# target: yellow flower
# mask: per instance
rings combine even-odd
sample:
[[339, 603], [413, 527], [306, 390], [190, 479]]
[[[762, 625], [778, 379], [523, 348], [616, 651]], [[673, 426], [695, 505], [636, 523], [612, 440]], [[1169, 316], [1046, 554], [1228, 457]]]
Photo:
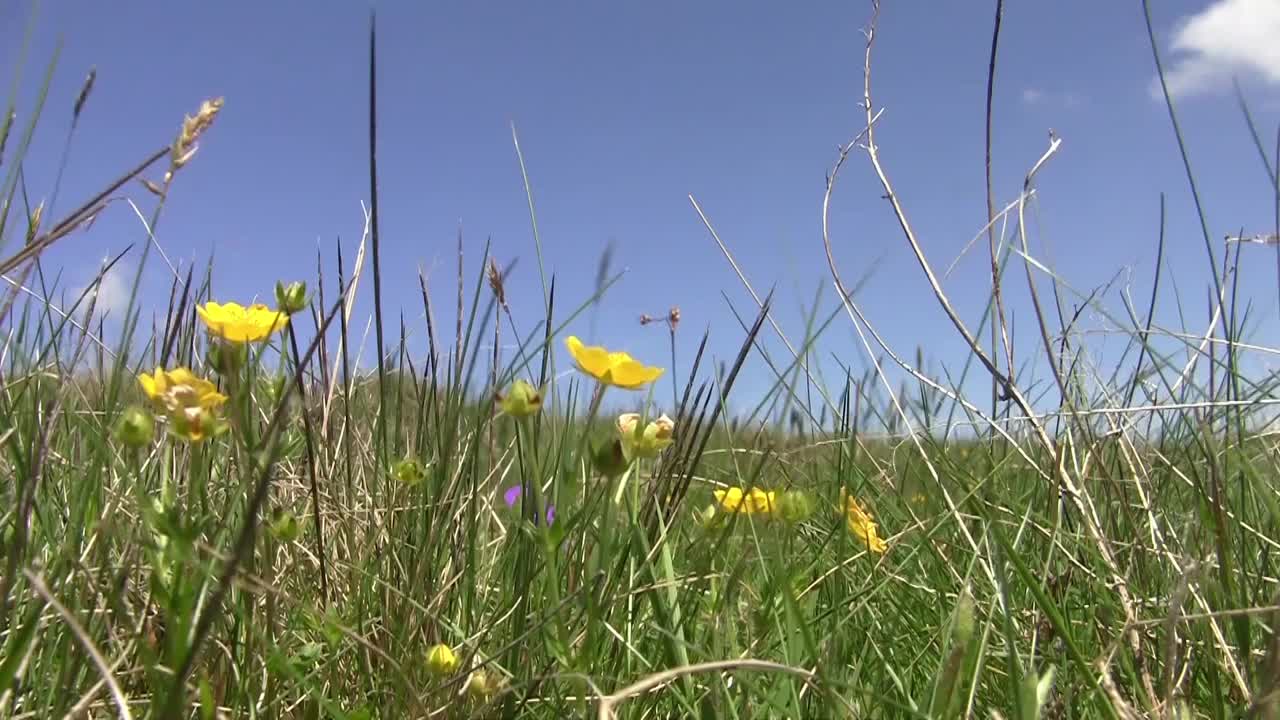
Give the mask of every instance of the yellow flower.
[[616, 425], [624, 452], [628, 459], [635, 457], [646, 458], [653, 458], [673, 442], [674, 423], [665, 413], [645, 426], [641, 431], [639, 427], [640, 417], [639, 413], [624, 413], [617, 418]]
[[266, 338], [287, 325], [289, 318], [287, 314], [277, 310], [273, 310], [262, 304], [255, 304], [246, 308], [235, 302], [223, 304], [211, 301], [202, 306], [197, 306], [197, 312], [212, 332], [229, 341], [238, 343], [259, 341]]
[[191, 408], [217, 409], [226, 401], [227, 397], [218, 392], [216, 386], [212, 382], [194, 375], [189, 369], [181, 367], [167, 371], [157, 367], [152, 375], [143, 373], [138, 376], [139, 383], [149, 398], [164, 412], [171, 414]]
[[448, 645], [442, 643], [432, 646], [429, 650], [427, 656], [427, 668], [433, 674], [441, 677], [453, 674], [461, 663], [454, 652]]
[[141, 387], [159, 410], [168, 416], [174, 433], [192, 442], [199, 442], [226, 429], [226, 425], [217, 417], [216, 412], [226, 401], [227, 397], [218, 392], [214, 383], [194, 375], [187, 367], [167, 371], [157, 367], [153, 374], [142, 373], [138, 377]]
[[853, 496], [848, 494], [846, 489], [842, 488], [841, 493], [841, 506], [850, 532], [870, 551], [877, 554], [884, 553], [888, 547], [886, 541], [879, 536], [877, 526], [870, 514], [865, 511]]
[[776, 492], [772, 491], [766, 491], [753, 487], [745, 495], [739, 487], [732, 487], [725, 490], [717, 490], [713, 493], [723, 509], [728, 512], [741, 512], [749, 514], [760, 513], [769, 513], [777, 508]]
[[629, 390], [637, 390], [654, 381], [663, 374], [665, 369], [643, 365], [625, 352], [611, 352], [600, 346], [586, 346], [575, 336], [571, 336], [566, 339], [566, 345], [579, 370], [605, 384]]

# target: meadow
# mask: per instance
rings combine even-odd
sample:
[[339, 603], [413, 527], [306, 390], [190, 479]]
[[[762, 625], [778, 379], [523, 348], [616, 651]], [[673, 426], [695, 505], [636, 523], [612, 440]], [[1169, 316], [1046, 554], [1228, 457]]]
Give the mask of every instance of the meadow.
[[[540, 298], [508, 298], [501, 259], [459, 242], [456, 288], [421, 288], [429, 351], [415, 357], [382, 294], [375, 161], [364, 231], [353, 258], [335, 251], [336, 274], [282, 278], [262, 306], [210, 292], [211, 267], [175, 272], [168, 305], [153, 324], [134, 296], [118, 339], [107, 341], [92, 286], [66, 304], [54, 302], [41, 254], [66, 238], [92, 243], [92, 219], [123, 193], [147, 198], [149, 231], [163, 225], [169, 190], [200, 169], [200, 138], [217, 132], [224, 99], [211, 97], [174, 126], [176, 135], [63, 217], [47, 217], [20, 169], [46, 106], [7, 109], [0, 132], [0, 446], [0, 716], [15, 718], [853, 718], [1280, 718], [1280, 608], [1273, 553], [1280, 547], [1275, 377], [1242, 370], [1241, 355], [1277, 352], [1246, 337], [1252, 303], [1234, 283], [1246, 244], [1205, 236], [1210, 312], [1176, 332], [1151, 326], [1155, 300], [1110, 319], [1126, 346], [1115, 368], [1089, 364], [1091, 337], [1075, 329], [1079, 308], [1114, 311], [1030, 259], [1026, 226], [1038, 173], [1060, 149], [1053, 137], [1013, 203], [991, 207], [974, 252], [990, 254], [991, 294], [982, 318], [962, 319], [946, 296], [938, 260], [925, 254], [877, 152], [871, 79], [873, 28], [866, 45], [865, 128], [832, 157], [822, 222], [838, 309], [800, 329], [779, 327], [772, 299], [739, 275], [757, 304], [737, 329], [741, 349], [721, 367], [703, 352], [674, 362], [680, 310], [652, 319], [671, 334], [672, 358], [637, 358], [565, 333], [568, 323], [610, 299], [607, 272], [590, 298], [562, 298], [549, 271]], [[967, 365], [931, 376], [920, 354], [886, 346], [840, 275], [825, 216], [840, 173], [855, 162], [869, 164], [932, 293], [972, 352]], [[833, 379], [811, 371], [828, 327], [854, 328], [871, 369]], [[1032, 377], [1010, 345], [1008, 287], [1026, 286], [1021, 354], [1031, 347], [1048, 376]], [[729, 399], [747, 363], [763, 364], [776, 382], [762, 400], [730, 410]], [[134, 247], [136, 274], [166, 272], [148, 238]], [[1270, 178], [1277, 170], [1243, 97], [1240, 107]], [[354, 364], [370, 315], [377, 367]], [[357, 306], [354, 290], [373, 283], [376, 306]], [[1185, 152], [1171, 99], [1171, 152]], [[447, 328], [433, 321], [444, 302], [459, 320]], [[90, 76], [72, 111], [96, 101]], [[781, 339], [786, 355], [761, 351], [763, 337]], [[732, 268], [734, 253], [706, 224]], [[370, 92], [371, 156], [377, 107]]]

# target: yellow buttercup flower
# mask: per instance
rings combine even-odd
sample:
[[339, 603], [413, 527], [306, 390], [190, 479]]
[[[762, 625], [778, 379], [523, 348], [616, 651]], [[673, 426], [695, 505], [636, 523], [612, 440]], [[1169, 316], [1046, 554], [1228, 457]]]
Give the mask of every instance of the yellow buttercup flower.
[[174, 433], [191, 442], [199, 442], [226, 429], [225, 423], [215, 413], [229, 398], [218, 392], [214, 383], [194, 375], [187, 367], [167, 371], [157, 367], [153, 374], [142, 373], [137, 377], [141, 386], [158, 410], [167, 415]]
[[138, 376], [139, 383], [149, 398], [163, 411], [170, 414], [193, 407], [203, 408], [211, 410], [221, 406], [228, 398], [217, 391], [212, 382], [194, 375], [189, 369], [182, 367], [167, 371], [157, 367], [152, 375], [143, 373]]
[[575, 336], [571, 336], [566, 339], [566, 345], [579, 370], [605, 384], [629, 390], [637, 390], [654, 381], [663, 374], [665, 369], [644, 365], [625, 352], [611, 352], [600, 346], [586, 346]]
[[841, 493], [841, 508], [846, 520], [850, 532], [871, 552], [881, 554], [887, 550], [887, 542], [879, 536], [877, 526], [870, 514], [865, 511], [855, 498], [848, 494], [846, 489], [842, 488]]
[[739, 487], [732, 487], [727, 489], [714, 491], [714, 496], [724, 510], [728, 512], [742, 512], [748, 514], [773, 512], [777, 507], [776, 491], [766, 491], [753, 487], [745, 493]]
[[647, 424], [643, 429], [638, 428], [641, 417], [638, 413], [624, 413], [618, 417], [616, 424], [623, 450], [627, 458], [654, 458], [673, 442], [674, 422], [665, 414]]
[[212, 332], [228, 341], [240, 343], [263, 340], [287, 325], [289, 318], [287, 313], [271, 309], [262, 304], [256, 304], [246, 307], [234, 302], [223, 304], [211, 301], [196, 308], [199, 315]]

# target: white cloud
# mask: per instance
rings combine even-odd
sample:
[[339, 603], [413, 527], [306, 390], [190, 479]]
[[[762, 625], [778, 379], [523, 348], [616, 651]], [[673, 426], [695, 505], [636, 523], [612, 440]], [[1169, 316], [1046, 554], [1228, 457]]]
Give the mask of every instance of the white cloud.
[[1027, 88], [1021, 91], [1021, 100], [1026, 105], [1053, 105], [1068, 109], [1073, 109], [1079, 107], [1085, 103], [1086, 99], [1084, 95], [1073, 91], [1054, 91], [1037, 88]]
[[76, 290], [76, 297], [87, 288], [89, 292], [85, 299], [83, 307], [87, 307], [87, 303], [93, 300], [95, 293], [98, 298], [94, 313], [99, 316], [109, 314], [117, 318], [121, 317], [127, 308], [131, 289], [127, 276], [127, 269], [122, 263], [118, 263], [103, 275], [101, 282], [96, 287], [91, 287], [92, 279], [89, 284]]
[[[1270, 84], [1280, 85], [1280, 3], [1275, 0], [1215, 0], [1207, 8], [1181, 20], [1172, 37], [1173, 62], [1166, 69], [1165, 78], [1171, 94], [1177, 96], [1217, 90], [1229, 86], [1233, 77], [1258, 77]], [[1157, 98], [1162, 97], [1158, 77], [1152, 82], [1152, 95]]]

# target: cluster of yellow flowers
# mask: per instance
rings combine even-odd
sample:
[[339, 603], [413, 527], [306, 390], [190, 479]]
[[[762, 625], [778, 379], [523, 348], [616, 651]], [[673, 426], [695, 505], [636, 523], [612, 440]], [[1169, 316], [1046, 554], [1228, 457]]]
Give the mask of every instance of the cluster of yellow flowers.
[[[228, 399], [210, 380], [198, 376], [185, 366], [166, 369], [158, 367], [152, 372], [138, 375], [138, 383], [150, 401], [155, 415], [167, 420], [170, 431], [178, 437], [192, 443], [199, 443], [226, 430], [227, 424], [220, 416], [220, 410]], [[197, 313], [212, 335], [221, 340], [210, 347], [210, 355], [217, 371], [227, 373], [236, 370], [245, 354], [244, 344], [264, 340], [287, 325], [290, 313], [301, 309], [305, 300], [305, 284], [293, 283], [287, 286], [278, 285], [276, 295], [281, 308], [273, 310], [260, 303], [246, 307], [234, 302], [224, 304], [212, 301], [196, 307]], [[140, 408], [130, 408], [122, 416], [117, 427], [117, 437], [126, 444], [140, 446], [150, 443], [154, 433], [153, 416]]]
[[[699, 521], [708, 524], [718, 520], [721, 514], [743, 513], [777, 517], [791, 523], [802, 522], [812, 514], [812, 504], [807, 495], [800, 491], [777, 492], [754, 487], [747, 489], [733, 487], [714, 491], [716, 502], [697, 514]], [[566, 346], [580, 371], [594, 378], [603, 385], [632, 390], [640, 389], [662, 375], [664, 369], [645, 365], [624, 352], [610, 351], [602, 347], [584, 345], [575, 335], [566, 339]], [[639, 413], [626, 413], [618, 417], [616, 425], [625, 462], [637, 457], [654, 457], [673, 442], [674, 421], [664, 415], [642, 427]], [[887, 542], [878, 535], [878, 526], [866, 510], [842, 489], [839, 510], [844, 517], [851, 534], [872, 553], [881, 554], [887, 550]], [[540, 404], [541, 395], [535, 397]]]
[[[433, 675], [439, 678], [451, 676], [458, 671], [461, 663], [455, 651], [448, 644], [438, 643], [428, 649], [426, 659], [427, 670]], [[471, 672], [466, 684], [466, 691], [474, 700], [485, 701], [501, 690], [504, 684], [501, 677], [487, 673], [483, 668], [477, 668]]]

